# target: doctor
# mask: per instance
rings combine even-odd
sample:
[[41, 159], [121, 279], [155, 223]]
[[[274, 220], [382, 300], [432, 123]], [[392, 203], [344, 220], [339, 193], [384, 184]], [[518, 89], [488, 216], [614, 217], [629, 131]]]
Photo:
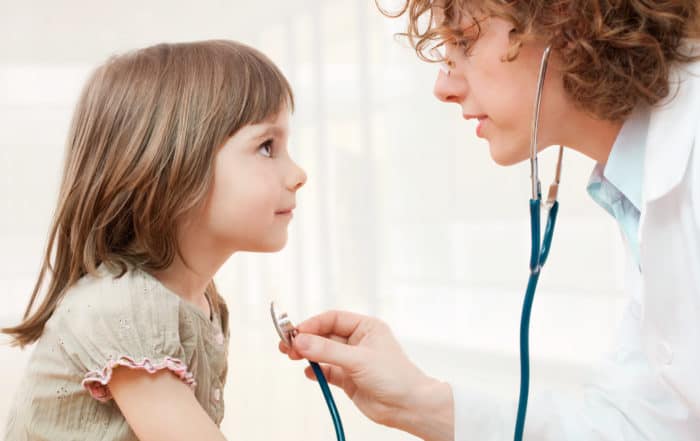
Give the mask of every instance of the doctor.
[[[545, 46], [553, 46], [543, 93], [538, 149], [560, 144], [583, 153], [597, 162], [587, 187], [592, 197], [617, 223], [627, 252], [626, 294], [628, 301], [612, 353], [586, 388], [585, 400], [573, 402], [554, 394], [530, 397], [524, 439], [543, 441], [584, 440], [648, 440], [683, 441], [700, 440], [700, 64], [696, 48], [700, 8], [697, 0], [451, 0], [408, 0], [401, 14], [408, 14], [408, 36], [419, 54], [431, 59], [431, 48], [444, 42], [444, 69], [438, 74], [433, 93], [443, 102], [456, 104], [466, 119], [479, 119], [477, 134], [488, 141], [492, 158], [499, 165], [513, 165], [528, 158], [530, 126], [539, 65]], [[431, 441], [511, 440], [517, 405], [457, 388], [426, 375], [407, 358], [388, 327], [378, 319], [332, 310], [301, 323], [292, 349], [280, 343], [280, 350], [293, 359], [305, 358], [321, 362], [329, 382], [343, 389], [365, 415], [377, 422]]]

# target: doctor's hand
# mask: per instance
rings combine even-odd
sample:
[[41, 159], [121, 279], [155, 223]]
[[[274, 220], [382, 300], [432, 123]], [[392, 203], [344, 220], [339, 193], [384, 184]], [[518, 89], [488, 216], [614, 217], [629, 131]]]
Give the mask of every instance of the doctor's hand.
[[[405, 431], [428, 441], [452, 441], [454, 437], [453, 397], [450, 386], [426, 375], [409, 360], [388, 326], [378, 319], [342, 311], [329, 311], [305, 321], [298, 326], [299, 333], [294, 340], [292, 349], [280, 341], [279, 349], [293, 360], [306, 359], [319, 362], [328, 382], [342, 389], [360, 410], [369, 418], [378, 423]], [[316, 380], [310, 365], [305, 372], [308, 378]]]

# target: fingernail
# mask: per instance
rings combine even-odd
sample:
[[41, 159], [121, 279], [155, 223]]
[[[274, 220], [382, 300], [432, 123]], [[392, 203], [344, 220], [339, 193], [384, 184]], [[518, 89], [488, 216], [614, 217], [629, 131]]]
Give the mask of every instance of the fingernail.
[[311, 342], [309, 337], [308, 336], [303, 334], [299, 334], [294, 338], [293, 343], [296, 349], [301, 351], [308, 350], [310, 346]]

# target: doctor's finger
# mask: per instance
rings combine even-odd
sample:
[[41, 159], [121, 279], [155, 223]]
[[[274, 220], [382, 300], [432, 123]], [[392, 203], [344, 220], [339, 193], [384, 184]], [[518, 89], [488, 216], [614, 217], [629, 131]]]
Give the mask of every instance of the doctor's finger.
[[296, 351], [292, 348], [290, 348], [287, 344], [282, 341], [280, 341], [278, 345], [279, 351], [284, 354], [285, 354], [292, 360], [300, 360], [304, 358]]
[[[342, 336], [331, 334], [327, 335], [322, 335], [320, 336], [337, 342], [348, 344], [348, 338]], [[289, 347], [284, 341], [280, 340], [279, 343], [279, 350], [283, 353], [287, 354], [292, 348]]]
[[[278, 342], [278, 348], [280, 352], [287, 355], [292, 360], [300, 360], [304, 358], [293, 348], [291, 348], [283, 341]], [[324, 337], [329, 339], [340, 343], [347, 344], [348, 342], [347, 338], [335, 335], [328, 335]]]
[[332, 335], [325, 335], [325, 337], [336, 342], [342, 343], [344, 344], [348, 344], [348, 338], [337, 335], [336, 335], [330, 334]]
[[305, 333], [319, 335], [338, 335], [346, 338], [354, 334], [362, 322], [373, 320], [369, 317], [351, 312], [332, 310], [313, 317], [304, 321], [297, 327], [300, 332]]
[[366, 351], [364, 348], [345, 344], [329, 339], [311, 334], [299, 334], [293, 339], [294, 350], [308, 360], [323, 363], [327, 363], [342, 367], [351, 371], [360, 369], [369, 357], [366, 356]]
[[[345, 388], [352, 384], [348, 377], [342, 369], [336, 366], [321, 364], [320, 366], [325, 377], [328, 383], [334, 386], [344, 389], [348, 393], [352, 393]], [[316, 376], [311, 366], [307, 366], [304, 371], [307, 378], [314, 381], [317, 381]]]

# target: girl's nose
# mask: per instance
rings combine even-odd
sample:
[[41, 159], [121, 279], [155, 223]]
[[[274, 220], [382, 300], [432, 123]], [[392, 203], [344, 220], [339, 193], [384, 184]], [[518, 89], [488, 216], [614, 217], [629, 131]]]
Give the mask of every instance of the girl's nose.
[[433, 93], [440, 101], [448, 103], [460, 103], [464, 100], [466, 93], [466, 82], [462, 79], [458, 78], [454, 73], [447, 73], [441, 70], [439, 70], [434, 86]]
[[292, 162], [293, 170], [291, 174], [287, 185], [290, 191], [296, 191], [306, 184], [307, 179], [307, 175], [305, 171], [300, 167], [296, 163]]

